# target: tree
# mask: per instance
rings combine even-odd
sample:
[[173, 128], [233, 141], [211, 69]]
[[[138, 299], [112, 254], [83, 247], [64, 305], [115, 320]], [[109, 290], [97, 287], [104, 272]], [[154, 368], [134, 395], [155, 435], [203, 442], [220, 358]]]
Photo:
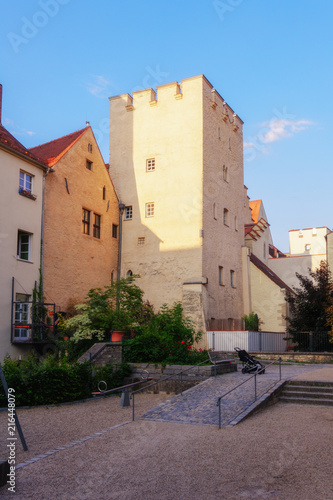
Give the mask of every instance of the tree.
[[319, 344], [328, 339], [328, 332], [332, 330], [333, 318], [333, 279], [332, 274], [325, 261], [321, 261], [320, 267], [313, 271], [309, 270], [310, 277], [301, 275], [296, 273], [300, 283], [300, 288], [294, 288], [294, 294], [288, 295], [286, 299], [289, 304], [289, 315], [286, 319], [288, 320], [288, 332], [292, 335], [294, 340], [300, 343], [300, 338], [297, 334], [300, 332], [312, 332], [314, 341], [319, 345], [314, 345], [314, 350], [321, 350]]

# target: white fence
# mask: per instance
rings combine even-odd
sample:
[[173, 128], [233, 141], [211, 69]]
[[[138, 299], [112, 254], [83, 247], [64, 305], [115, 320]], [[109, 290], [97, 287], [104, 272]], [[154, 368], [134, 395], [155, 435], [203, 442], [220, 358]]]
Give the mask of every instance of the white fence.
[[285, 352], [287, 349], [287, 343], [284, 339], [287, 335], [284, 333], [262, 332], [243, 331], [207, 331], [208, 345], [210, 349], [214, 349], [217, 351], [225, 351], [232, 352], [236, 346], [249, 352]]

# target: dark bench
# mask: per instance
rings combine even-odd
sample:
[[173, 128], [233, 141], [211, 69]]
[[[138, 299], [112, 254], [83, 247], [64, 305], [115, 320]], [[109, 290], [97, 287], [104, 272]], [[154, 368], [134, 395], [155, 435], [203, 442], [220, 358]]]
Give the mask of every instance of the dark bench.
[[209, 357], [212, 364], [214, 364], [214, 376], [217, 372], [217, 367], [224, 367], [224, 369], [219, 369], [218, 372], [221, 373], [225, 373], [231, 371], [237, 371], [237, 365], [234, 357], [232, 353], [228, 353], [224, 351], [209, 351]]
[[210, 361], [214, 364], [228, 363], [235, 362], [235, 359], [233, 355], [224, 351], [209, 351], [209, 355]]

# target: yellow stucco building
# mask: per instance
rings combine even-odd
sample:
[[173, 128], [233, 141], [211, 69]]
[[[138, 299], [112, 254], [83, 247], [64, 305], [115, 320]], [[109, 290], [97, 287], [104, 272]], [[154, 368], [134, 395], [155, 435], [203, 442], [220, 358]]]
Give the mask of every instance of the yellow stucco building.
[[124, 207], [121, 265], [121, 275], [139, 274], [138, 283], [145, 292], [147, 299], [158, 309], [164, 303], [170, 305], [181, 300], [186, 314], [194, 319], [198, 328], [204, 331], [215, 321], [229, 322], [230, 327], [240, 324], [244, 311], [242, 265], [242, 255], [244, 244], [244, 224], [249, 218], [248, 202], [243, 182], [243, 146], [242, 121], [202, 74], [182, 81], [158, 86], [156, 91], [148, 89], [110, 98], [110, 173], [121, 203]]

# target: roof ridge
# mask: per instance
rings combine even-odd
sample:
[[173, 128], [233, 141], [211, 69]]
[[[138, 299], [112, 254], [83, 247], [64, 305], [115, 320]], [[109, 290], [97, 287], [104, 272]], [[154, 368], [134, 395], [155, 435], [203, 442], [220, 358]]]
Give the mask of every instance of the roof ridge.
[[29, 151], [31, 152], [43, 161], [46, 162], [49, 167], [51, 167], [57, 163], [69, 150], [84, 134], [89, 128], [91, 131], [91, 126], [87, 127], [58, 138], [30, 149]]
[[83, 127], [85, 128], [81, 129], [78, 130], [65, 135], [52, 140], [35, 146], [31, 148], [28, 149], [31, 150], [39, 147], [46, 146], [49, 144], [53, 143], [62, 139], [64, 139], [72, 135], [79, 133], [79, 132], [82, 133], [89, 127]]
[[27, 148], [10, 132], [0, 123], [0, 146], [4, 147], [9, 150], [15, 152], [21, 156], [26, 158], [39, 164], [41, 164], [46, 168], [44, 161], [40, 159], [32, 152]]

